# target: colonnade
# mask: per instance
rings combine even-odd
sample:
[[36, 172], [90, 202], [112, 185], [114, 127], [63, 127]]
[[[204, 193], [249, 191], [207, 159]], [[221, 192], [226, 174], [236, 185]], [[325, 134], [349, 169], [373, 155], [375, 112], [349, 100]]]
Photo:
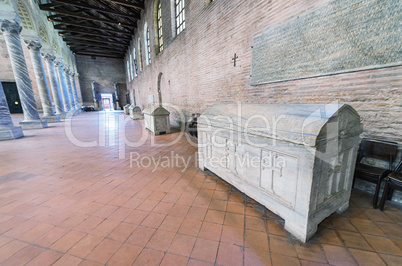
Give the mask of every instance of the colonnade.
[[[38, 88], [40, 100], [43, 110], [43, 116], [40, 117], [36, 103], [35, 98], [24, 55], [20, 35], [22, 28], [18, 22], [14, 20], [0, 19], [0, 30], [4, 36], [12, 67], [24, 116], [24, 120], [19, 123], [21, 127], [15, 127], [12, 122], [10, 113], [5, 96], [3, 88], [0, 81], [0, 140], [17, 138], [23, 136], [22, 130], [44, 128], [48, 127], [48, 123], [55, 123], [60, 122], [60, 119], [67, 119], [81, 112], [78, 96], [75, 77], [76, 74], [72, 68], [56, 58], [52, 53], [41, 53], [41, 44], [38, 38], [24, 38], [24, 42], [29, 50], [35, 76], [35, 80]], [[53, 99], [51, 97], [42, 58], [44, 59]]]

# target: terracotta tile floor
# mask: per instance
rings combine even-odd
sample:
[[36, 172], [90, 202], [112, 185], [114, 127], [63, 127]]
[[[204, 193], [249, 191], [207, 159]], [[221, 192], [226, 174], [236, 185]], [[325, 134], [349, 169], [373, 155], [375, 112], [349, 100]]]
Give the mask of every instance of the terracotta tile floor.
[[[89, 147], [80, 147], [74, 144], [66, 137], [65, 122], [53, 124], [47, 129], [25, 131], [26, 138], [0, 143], [0, 264], [5, 265], [97, 265], [101, 264], [120, 265], [286, 265], [402, 265], [402, 212], [400, 207], [387, 204], [383, 213], [370, 207], [370, 197], [358, 191], [353, 191], [349, 210], [340, 215], [333, 215], [322, 222], [316, 235], [306, 244], [301, 244], [283, 229], [283, 220], [215, 176], [198, 171], [194, 164], [195, 148], [182, 138], [172, 145], [155, 147], [151, 141], [161, 144], [169, 142], [178, 137], [179, 133], [154, 137], [142, 129], [142, 123], [130, 120], [126, 126], [126, 136], [130, 141], [147, 137], [145, 143], [138, 147], [128, 147], [119, 154], [120, 141], [113, 138], [123, 134], [117, 130], [115, 119], [122, 113], [83, 113], [71, 120], [72, 130], [77, 140], [86, 142]], [[176, 156], [182, 158], [192, 157], [189, 168], [160, 166], [138, 167], [135, 162], [130, 168], [130, 152], [137, 152], [142, 157]], [[22, 119], [21, 115], [13, 115], [15, 122]], [[90, 148], [91, 141], [96, 141], [98, 145]]]

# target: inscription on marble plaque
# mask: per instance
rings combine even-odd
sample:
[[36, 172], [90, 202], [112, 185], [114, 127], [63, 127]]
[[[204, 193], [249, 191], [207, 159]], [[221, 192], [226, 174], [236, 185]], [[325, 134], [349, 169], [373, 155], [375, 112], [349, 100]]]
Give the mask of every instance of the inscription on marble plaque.
[[402, 21], [402, 6], [400, 0], [336, 0], [331, 2], [271, 29], [253, 39], [253, 45], [251, 79], [251, 85], [255, 85], [311, 77], [334, 74], [381, 67], [402, 65], [402, 53], [400, 47], [402, 36], [400, 21]]

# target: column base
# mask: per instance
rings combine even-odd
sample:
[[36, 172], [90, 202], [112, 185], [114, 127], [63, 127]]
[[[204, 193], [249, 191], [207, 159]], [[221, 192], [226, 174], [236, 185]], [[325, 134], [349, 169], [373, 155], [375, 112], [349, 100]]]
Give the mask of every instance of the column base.
[[55, 123], [60, 122], [60, 117], [57, 115], [53, 115], [55, 116], [45, 116], [41, 117], [42, 120], [46, 120], [48, 124], [49, 123]]
[[79, 109], [78, 109], [73, 111], [74, 115], [77, 115], [81, 113], [83, 111]]
[[31, 121], [23, 121], [19, 123], [23, 130], [36, 129], [46, 128], [48, 127], [47, 122], [46, 120], [33, 120]]
[[70, 116], [68, 114], [64, 113], [60, 114], [55, 114], [61, 118], [59, 119], [70, 119]]
[[0, 128], [0, 141], [3, 140], [10, 140], [19, 138], [24, 137], [21, 127], [17, 127], [14, 126], [7, 128]]

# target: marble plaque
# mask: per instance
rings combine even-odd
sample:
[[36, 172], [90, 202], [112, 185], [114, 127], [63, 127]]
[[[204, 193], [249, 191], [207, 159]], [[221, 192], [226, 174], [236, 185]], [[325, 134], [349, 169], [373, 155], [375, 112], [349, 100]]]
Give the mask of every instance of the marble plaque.
[[335, 0], [282, 24], [273, 27], [266, 32], [254, 38], [253, 43], [251, 79], [251, 85], [256, 85], [268, 83], [341, 73], [391, 66], [402, 65], [402, 53], [400, 47], [402, 40], [400, 21], [402, 21], [402, 6], [400, 0]]

